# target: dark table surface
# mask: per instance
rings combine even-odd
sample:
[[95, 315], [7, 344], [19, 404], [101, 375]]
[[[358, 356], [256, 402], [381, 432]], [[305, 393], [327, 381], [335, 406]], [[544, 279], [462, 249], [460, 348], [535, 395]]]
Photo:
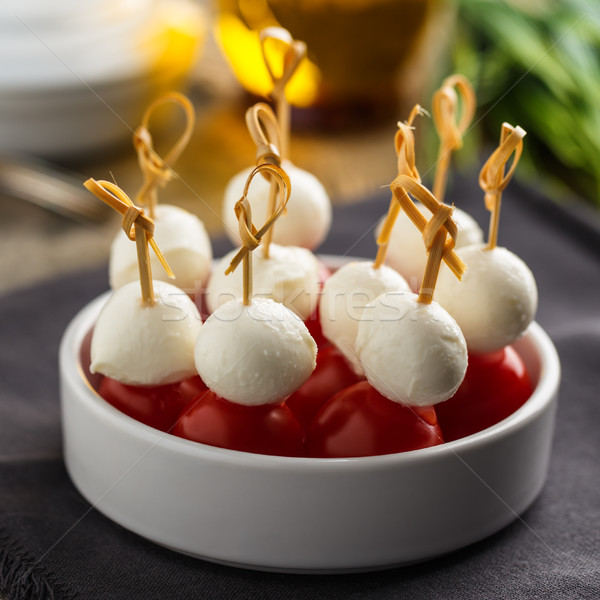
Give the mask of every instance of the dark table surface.
[[[57, 363], [58, 346], [63, 330], [78, 309], [107, 288], [106, 269], [86, 271], [0, 297], [0, 589], [7, 598], [161, 599], [180, 598], [290, 598], [447, 599], [600, 598], [600, 394], [600, 231], [597, 214], [555, 206], [538, 193], [513, 183], [504, 194], [499, 241], [521, 256], [533, 269], [541, 295], [537, 319], [558, 346], [563, 372], [555, 438], [547, 484], [534, 505], [513, 524], [482, 542], [429, 562], [381, 572], [350, 575], [292, 575], [255, 572], [212, 564], [168, 551], [125, 530], [91, 508], [70, 482], [62, 460]], [[321, 252], [344, 255], [374, 256], [373, 226], [386, 209], [390, 192], [384, 191], [363, 202], [336, 208], [333, 229]], [[447, 199], [470, 212], [484, 227], [488, 220], [474, 179], [454, 181]], [[215, 241], [215, 255], [221, 255], [230, 245], [220, 238]]]

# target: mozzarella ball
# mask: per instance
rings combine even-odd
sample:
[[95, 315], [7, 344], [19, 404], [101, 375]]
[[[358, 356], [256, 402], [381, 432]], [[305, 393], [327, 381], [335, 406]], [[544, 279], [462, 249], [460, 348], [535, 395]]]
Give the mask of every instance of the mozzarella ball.
[[358, 375], [364, 375], [356, 354], [355, 343], [360, 321], [364, 318], [371, 319], [371, 312], [364, 313], [365, 307], [384, 292], [396, 292], [400, 293], [410, 290], [407, 282], [394, 270], [384, 265], [377, 269], [373, 269], [373, 263], [369, 261], [363, 262], [350, 262], [333, 273], [324, 283], [319, 305], [320, 324], [324, 336], [338, 348]]
[[468, 267], [460, 282], [444, 264], [440, 271], [434, 297], [457, 321], [463, 332], [470, 351], [478, 353], [490, 352], [501, 349], [522, 336], [535, 316], [538, 296], [535, 280], [531, 271], [519, 257], [505, 248], [497, 247], [488, 251], [482, 244], [461, 249], [457, 253]]
[[127, 284], [115, 291], [101, 310], [94, 328], [91, 346], [91, 373], [97, 372], [128, 385], [160, 385], [176, 382], [196, 374], [194, 362], [194, 345], [202, 324], [200, 316], [194, 303], [184, 291], [170, 284], [160, 281], [153, 281], [155, 304], [147, 305], [142, 300], [139, 281]]
[[220, 396], [232, 402], [249, 406], [254, 406], [281, 402], [305, 382], [316, 366], [316, 344], [302, 321], [286, 307], [270, 299], [252, 298], [250, 305], [244, 305], [241, 300], [234, 300], [222, 305], [207, 319], [196, 341], [195, 354], [196, 367], [202, 379], [208, 387]]
[[[269, 250], [269, 259], [264, 259], [262, 247], [253, 252], [253, 296], [272, 299], [283, 304], [293, 311], [303, 320], [308, 319], [316, 307], [320, 286], [319, 262], [311, 252], [304, 248], [271, 244]], [[233, 299], [243, 298], [243, 269], [241, 264], [233, 273], [225, 275], [225, 271], [238, 250], [234, 250], [223, 257], [216, 265], [210, 278], [206, 291], [208, 309], [213, 312], [221, 305]]]
[[438, 303], [424, 304], [417, 302], [418, 295], [408, 292], [403, 294], [385, 293], [378, 297], [368, 308], [371, 318], [360, 322], [356, 343], [358, 357], [370, 384], [380, 393], [391, 400], [403, 404], [418, 406], [433, 405], [448, 399], [456, 392], [465, 375], [468, 361], [466, 344], [462, 332], [452, 317]]
[[[390, 238], [386, 260], [388, 265], [398, 271], [409, 283], [414, 291], [418, 291], [420, 287], [427, 260], [427, 254], [421, 233], [408, 217], [405, 212], [401, 211], [394, 224]], [[475, 220], [467, 213], [455, 207], [453, 218], [457, 224], [458, 232], [455, 248], [481, 243], [483, 239], [483, 232]], [[424, 206], [418, 203], [417, 207], [428, 220], [432, 214]], [[376, 236], [378, 236], [384, 220], [381, 220], [376, 230]]]
[[[171, 282], [187, 292], [192, 293], [201, 288], [209, 276], [212, 259], [211, 243], [202, 221], [190, 213], [176, 206], [159, 203], [156, 210], [154, 239], [176, 277], [173, 281], [169, 277], [151, 249], [150, 253], [153, 279]], [[120, 231], [112, 243], [109, 264], [109, 282], [112, 289], [117, 289], [130, 282], [139, 280], [139, 275], [136, 245]]]
[[[288, 174], [291, 184], [291, 193], [285, 213], [274, 223], [273, 241], [278, 244], [314, 249], [321, 244], [327, 235], [331, 224], [331, 204], [325, 189], [316, 177], [308, 172], [295, 166], [290, 161], [283, 161], [282, 167]], [[235, 245], [240, 245], [238, 220], [235, 215], [234, 206], [241, 196], [246, 180], [253, 169], [249, 168], [235, 175], [227, 185], [224, 196], [223, 209], [223, 218], [228, 236]], [[253, 179], [248, 192], [248, 198], [252, 209], [253, 221], [258, 227], [267, 220], [269, 193], [271, 184], [260, 174]]]

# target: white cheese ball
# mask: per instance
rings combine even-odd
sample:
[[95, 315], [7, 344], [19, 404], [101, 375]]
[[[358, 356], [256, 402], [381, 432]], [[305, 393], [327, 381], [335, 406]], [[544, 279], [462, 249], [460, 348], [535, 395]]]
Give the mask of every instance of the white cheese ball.
[[410, 290], [407, 282], [394, 270], [384, 265], [377, 269], [373, 269], [373, 262], [349, 262], [331, 275], [324, 283], [319, 305], [319, 313], [321, 328], [324, 336], [338, 348], [358, 375], [364, 374], [356, 355], [355, 343], [360, 321], [364, 318], [371, 319], [370, 311], [364, 312], [365, 307], [384, 292], [396, 292], [400, 293]]
[[[319, 262], [311, 252], [304, 248], [270, 244], [268, 260], [263, 257], [263, 250], [260, 246], [253, 253], [253, 296], [272, 299], [283, 304], [293, 311], [303, 320], [308, 319], [315, 310], [320, 289], [320, 273]], [[221, 305], [233, 299], [243, 298], [243, 268], [240, 264], [233, 273], [225, 276], [225, 271], [238, 251], [237, 249], [226, 255], [215, 265], [206, 290], [206, 298], [209, 311], [213, 312]]]
[[91, 348], [91, 373], [97, 372], [123, 383], [131, 385], [159, 385], [177, 382], [196, 374], [194, 362], [194, 345], [202, 323], [197, 307], [185, 292], [173, 285], [160, 281], [154, 281], [155, 304], [151, 305], [143, 304], [139, 281], [125, 285], [114, 292], [102, 309], [94, 327]]
[[302, 321], [286, 307], [270, 299], [252, 298], [250, 305], [244, 305], [241, 300], [234, 300], [220, 306], [205, 322], [196, 341], [195, 356], [196, 367], [202, 379], [208, 387], [220, 396], [232, 402], [249, 406], [255, 406], [281, 402], [305, 382], [316, 366], [316, 344]]
[[[285, 213], [274, 223], [273, 242], [283, 245], [296, 246], [313, 249], [320, 245], [328, 234], [331, 223], [331, 204], [325, 189], [316, 177], [310, 173], [295, 166], [290, 161], [283, 161], [282, 167], [288, 174], [291, 184], [291, 193]], [[238, 220], [235, 215], [234, 206], [241, 196], [246, 180], [253, 169], [249, 168], [240, 172], [231, 179], [225, 190], [223, 205], [223, 218], [228, 236], [235, 245], [240, 245]], [[252, 210], [253, 220], [258, 228], [267, 218], [270, 183], [260, 174], [253, 179], [248, 192], [248, 197]]]
[[[399, 272], [409, 283], [414, 291], [418, 291], [420, 287], [427, 260], [427, 254], [421, 233], [408, 217], [405, 212], [401, 211], [394, 224], [390, 238], [387, 257], [387, 264]], [[483, 232], [475, 220], [467, 213], [455, 207], [453, 218], [457, 224], [458, 232], [455, 248], [463, 247], [474, 244], [480, 244], [483, 240]], [[432, 214], [421, 204], [417, 202], [417, 207], [428, 220]], [[381, 220], [376, 230], [376, 236], [378, 236], [384, 220]]]
[[440, 271], [434, 297], [457, 321], [463, 332], [470, 351], [477, 353], [493, 352], [510, 344], [523, 335], [536, 313], [538, 296], [536, 284], [532, 272], [520, 258], [505, 248], [498, 247], [487, 251], [482, 244], [461, 249], [457, 253], [467, 266], [467, 270], [463, 276], [462, 281], [457, 280], [444, 264]]
[[462, 332], [452, 317], [438, 303], [424, 304], [417, 302], [418, 295], [408, 292], [403, 294], [385, 293], [378, 297], [369, 308], [372, 318], [360, 322], [356, 343], [358, 357], [370, 384], [380, 393], [391, 400], [403, 404], [417, 406], [427, 406], [437, 404], [453, 396], [465, 376], [468, 361], [466, 344]]
[[[175, 279], [171, 280], [151, 249], [150, 251], [151, 265], [153, 279], [171, 282], [188, 293], [192, 293], [201, 288], [209, 276], [212, 259], [211, 243], [202, 221], [194, 215], [174, 205], [159, 204], [156, 209], [155, 228], [154, 238], [158, 246], [175, 275]], [[136, 246], [121, 230], [115, 238], [111, 247], [109, 266], [109, 282], [112, 289], [117, 289], [124, 285], [133, 281], [139, 281], [139, 276]]]

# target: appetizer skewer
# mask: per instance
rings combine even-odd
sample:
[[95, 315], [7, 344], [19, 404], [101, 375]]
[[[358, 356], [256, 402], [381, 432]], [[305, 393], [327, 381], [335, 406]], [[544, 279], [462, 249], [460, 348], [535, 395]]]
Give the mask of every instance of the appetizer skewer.
[[[462, 332], [450, 315], [438, 304], [432, 301], [438, 270], [443, 260], [452, 266], [454, 274], [460, 278], [465, 267], [452, 250], [457, 230], [451, 217], [453, 209], [438, 202], [429, 191], [410, 175], [400, 174], [391, 185], [394, 200], [421, 231], [429, 255], [420, 293], [391, 291], [383, 293], [364, 308], [370, 316], [360, 320], [355, 345], [358, 360], [367, 377], [367, 382], [358, 383], [336, 394], [321, 408], [308, 428], [307, 437], [307, 451], [310, 456], [323, 457], [364, 456], [404, 451], [440, 444], [443, 440], [433, 405], [448, 399], [455, 393], [464, 377], [467, 366], [467, 348]], [[419, 199], [433, 214], [427, 222], [408, 194]], [[385, 228], [380, 241], [385, 248], [386, 235], [390, 228]]]
[[[200, 219], [180, 207], [168, 204], [158, 204], [158, 188], [166, 185], [175, 175], [172, 167], [186, 147], [194, 128], [195, 117], [193, 108], [189, 100], [179, 93], [171, 92], [153, 102], [144, 113], [141, 124], [134, 133], [134, 143], [143, 177], [143, 183], [136, 196], [136, 202], [146, 207], [155, 224], [155, 236], [169, 262], [175, 275], [175, 283], [189, 294], [199, 290], [206, 281], [210, 272], [212, 257], [212, 248], [204, 225]], [[156, 110], [166, 104], [174, 104], [183, 110], [185, 118], [185, 128], [163, 159], [155, 152], [149, 128], [150, 119]], [[112, 288], [116, 289], [138, 278], [135, 253], [122, 235], [117, 235], [112, 245], [109, 263], [109, 280]], [[157, 268], [156, 278], [165, 280], [161, 273]]]
[[90, 179], [83, 185], [95, 195], [123, 215], [123, 227], [127, 239], [136, 243], [139, 268], [139, 281], [127, 284], [112, 293], [99, 315], [92, 334], [90, 372], [104, 375], [99, 388], [100, 395], [122, 411], [144, 423], [165, 431], [172, 426], [182, 406], [189, 399], [187, 393], [196, 393], [202, 386], [197, 377], [193, 356], [195, 341], [202, 323], [194, 302], [180, 289], [169, 283], [153, 280], [148, 247], [150, 245], [169, 276], [173, 275], [153, 237], [154, 223], [118, 186], [109, 182]]
[[[385, 221], [386, 235], [380, 236], [378, 252], [375, 261], [351, 262], [338, 269], [324, 284], [319, 306], [320, 321], [323, 334], [342, 353], [357, 375], [365, 376], [356, 355], [355, 342], [364, 307], [384, 292], [397, 292], [406, 291], [410, 289], [404, 278], [393, 269], [384, 264], [389, 240], [389, 232], [400, 210], [398, 203], [392, 199]], [[398, 174], [404, 173], [413, 178], [418, 178], [418, 172], [415, 165], [414, 138], [412, 123], [421, 110], [417, 104], [411, 112], [406, 123], [398, 123], [398, 131], [395, 137], [395, 145], [398, 158]]]
[[[532, 273], [522, 260], [508, 250], [497, 246], [499, 215], [501, 195], [511, 178], [519, 159], [525, 134], [523, 129], [505, 124], [503, 128], [502, 141], [483, 167], [480, 176], [480, 183], [485, 192], [486, 205], [491, 213], [489, 239], [487, 245], [475, 245], [461, 249], [457, 252], [469, 265], [469, 271], [459, 285], [444, 270], [440, 275], [440, 281], [436, 291], [436, 298], [455, 318], [463, 331], [470, 350], [474, 352], [491, 352], [502, 348], [519, 338], [533, 319], [537, 305], [537, 289]], [[504, 166], [514, 152], [514, 158], [510, 170], [504, 175]]]
[[[453, 398], [438, 407], [439, 421], [445, 437], [448, 441], [466, 436], [486, 428], [502, 420], [519, 408], [531, 396], [532, 388], [527, 371], [520, 357], [510, 345], [523, 334], [534, 316], [537, 305], [537, 290], [533, 274], [521, 259], [509, 250], [497, 246], [501, 195], [510, 180], [520, 157], [525, 132], [521, 128], [503, 124], [499, 147], [493, 153], [480, 172], [480, 184], [485, 193], [486, 206], [491, 213], [488, 244], [461, 248], [458, 253], [470, 266], [461, 285], [456, 286], [446, 271], [441, 273], [436, 297], [456, 319], [464, 333], [469, 350], [469, 366], [463, 383]], [[505, 165], [514, 152], [514, 157], [509, 171], [505, 174]]]
[[[286, 214], [278, 223], [272, 234], [273, 241], [278, 244], [314, 249], [325, 239], [331, 225], [331, 204], [325, 189], [315, 176], [295, 166], [288, 158], [290, 123], [290, 107], [285, 95], [285, 88], [306, 53], [306, 48], [304, 44], [293, 39], [287, 30], [277, 27], [270, 27], [261, 32], [261, 44], [265, 63], [273, 81], [272, 95], [276, 101], [278, 130], [279, 130], [277, 143], [278, 153], [277, 159], [288, 174], [291, 182], [292, 191]], [[240, 242], [233, 209], [239, 191], [252, 169], [246, 169], [234, 176], [226, 187], [223, 206], [223, 218], [228, 235], [235, 245]], [[269, 213], [269, 198], [272, 198], [272, 185], [266, 180], [257, 180], [250, 193], [249, 198], [255, 215], [266, 218]], [[270, 43], [282, 44], [286, 49], [283, 58], [283, 64], [278, 68], [269, 57], [267, 48]]]
[[[475, 98], [474, 93], [467, 79], [460, 75], [453, 75], [444, 80], [441, 88], [435, 92], [433, 99], [433, 117], [440, 139], [440, 144], [433, 191], [433, 195], [441, 202], [444, 200], [448, 170], [452, 152], [462, 147], [462, 138], [473, 117], [475, 109]], [[406, 213], [400, 212], [394, 220], [394, 224], [388, 239], [387, 260], [389, 265], [403, 275], [415, 291], [419, 289], [421, 284], [420, 278], [425, 268], [426, 256], [419, 233], [413, 226]], [[458, 234], [455, 243], [457, 248], [482, 242], [483, 233], [474, 218], [456, 207], [453, 216], [458, 228]], [[458, 116], [458, 99], [460, 95], [463, 112]], [[375, 232], [379, 237], [383, 224], [383, 220]], [[428, 212], [418, 203], [417, 207], [424, 215]], [[420, 177], [414, 172], [412, 177], [420, 182]], [[403, 156], [399, 155], [399, 173], [402, 172], [400, 161]]]
[[[360, 321], [356, 343], [358, 358], [370, 383], [381, 393], [392, 400], [411, 405], [427, 406], [442, 402], [453, 395], [464, 377], [467, 364], [467, 351], [463, 334], [454, 319], [438, 304], [432, 300], [442, 260], [447, 264], [453, 276], [460, 280], [467, 267], [453, 250], [458, 229], [452, 218], [453, 208], [441, 203], [418, 181], [405, 174], [400, 174], [391, 185], [394, 198], [421, 233], [427, 252], [427, 263], [418, 295], [408, 292], [400, 294], [389, 292], [380, 296], [369, 306], [372, 319]], [[432, 214], [430, 220], [426, 220], [409, 195], [416, 197]], [[383, 244], [388, 230], [384, 228], [380, 238]]]
[[[257, 167], [247, 180], [242, 198], [235, 204], [243, 246], [231, 260], [226, 272], [231, 273], [242, 263], [243, 281], [243, 297], [220, 305], [204, 324], [196, 340], [195, 361], [198, 372], [210, 389], [195, 400], [190, 408], [184, 411], [174, 430], [174, 434], [194, 440], [233, 449], [271, 454], [298, 455], [302, 453], [302, 431], [298, 422], [283, 402], [296, 389], [309, 378], [316, 365], [316, 345], [302, 321], [284, 305], [271, 299], [252, 297], [252, 254], [268, 230], [282, 213], [289, 197], [289, 180], [285, 172], [274, 165], [264, 164]], [[280, 189], [280, 203], [265, 224], [258, 231], [252, 223], [251, 210], [247, 195], [251, 180], [259, 173], [266, 173], [275, 178]]]
[[[309, 249], [288, 244], [284, 246], [270, 242], [274, 222], [266, 231], [263, 241], [263, 250], [256, 255], [254, 261], [254, 283], [256, 295], [273, 299], [284, 304], [306, 321], [316, 309], [320, 287], [320, 263]], [[268, 105], [261, 102], [249, 108], [246, 114], [246, 122], [257, 147], [256, 159], [258, 166], [271, 165], [279, 168], [280, 161], [279, 146], [281, 138], [280, 129], [274, 114]], [[242, 297], [243, 283], [240, 272], [225, 276], [225, 267], [237, 253], [235, 249], [223, 257], [217, 264], [207, 286], [207, 302], [209, 310], [213, 311], [232, 298]], [[268, 215], [272, 215], [275, 209], [277, 194], [277, 182], [271, 176], [268, 170], [264, 170], [264, 176], [255, 178], [253, 188], [264, 184], [270, 187], [266, 196], [268, 200]], [[254, 205], [255, 199], [246, 185], [249, 203]], [[290, 216], [289, 214], [278, 219], [277, 225]], [[293, 192], [288, 188], [290, 195], [286, 210], [289, 206]], [[254, 170], [248, 177], [253, 178]]]

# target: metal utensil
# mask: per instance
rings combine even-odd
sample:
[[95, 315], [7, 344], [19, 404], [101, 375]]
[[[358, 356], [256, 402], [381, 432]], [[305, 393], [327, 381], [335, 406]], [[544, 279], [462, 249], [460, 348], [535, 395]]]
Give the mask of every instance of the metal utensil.
[[76, 221], [97, 221], [104, 220], [109, 212], [102, 203], [96, 202], [84, 188], [82, 184], [84, 179], [37, 159], [11, 156], [0, 156], [0, 194], [27, 201]]

